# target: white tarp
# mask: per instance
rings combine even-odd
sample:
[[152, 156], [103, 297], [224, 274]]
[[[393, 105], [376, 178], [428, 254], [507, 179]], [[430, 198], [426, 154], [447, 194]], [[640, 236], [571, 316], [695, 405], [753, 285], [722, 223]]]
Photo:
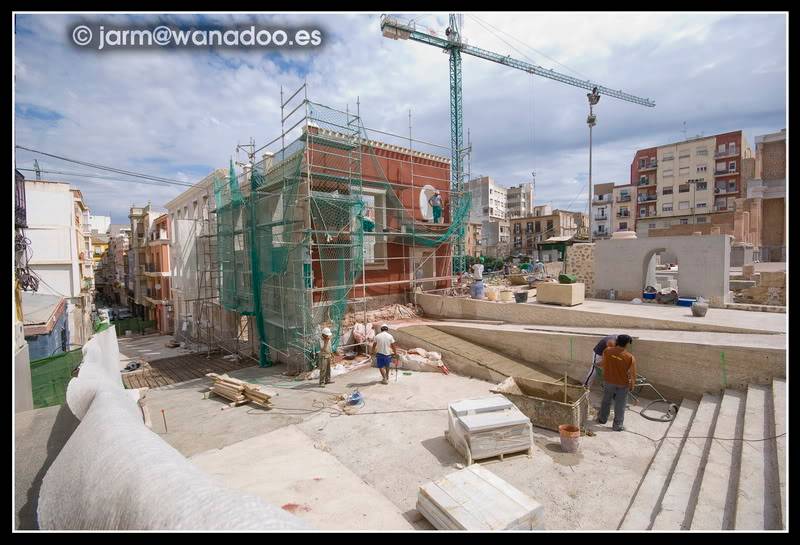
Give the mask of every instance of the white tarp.
[[67, 405], [81, 422], [44, 476], [40, 491], [37, 511], [39, 527], [43, 530], [244, 530], [277, 531], [310, 529], [302, 520], [255, 497], [226, 488], [196, 467], [145, 425], [136, 398], [123, 388], [120, 373], [119, 355], [114, 327], [93, 336], [84, 348], [84, 360], [77, 376], [68, 384]]

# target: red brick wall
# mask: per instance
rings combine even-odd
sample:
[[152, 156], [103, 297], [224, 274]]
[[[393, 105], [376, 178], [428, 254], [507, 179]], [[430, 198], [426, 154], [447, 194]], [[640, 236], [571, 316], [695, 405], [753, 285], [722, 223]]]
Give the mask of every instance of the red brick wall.
[[[639, 150], [637, 151], [631, 164], [631, 175], [629, 183], [636, 185], [639, 179], [639, 159], [645, 159], [649, 162], [651, 157], [657, 157], [657, 152], [656, 154], [657, 147]], [[646, 172], [650, 176], [655, 177], [655, 172]]]
[[786, 151], [785, 140], [777, 142], [767, 142], [763, 144], [761, 156], [761, 178], [764, 180], [782, 179], [786, 177]]

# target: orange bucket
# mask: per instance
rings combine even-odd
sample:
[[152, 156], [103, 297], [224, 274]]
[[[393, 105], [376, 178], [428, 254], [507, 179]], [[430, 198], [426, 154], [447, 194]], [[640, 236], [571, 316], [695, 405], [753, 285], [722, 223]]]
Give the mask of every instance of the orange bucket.
[[580, 438], [581, 432], [578, 426], [564, 424], [559, 426], [561, 447], [564, 452], [573, 453], [578, 452], [580, 445]]

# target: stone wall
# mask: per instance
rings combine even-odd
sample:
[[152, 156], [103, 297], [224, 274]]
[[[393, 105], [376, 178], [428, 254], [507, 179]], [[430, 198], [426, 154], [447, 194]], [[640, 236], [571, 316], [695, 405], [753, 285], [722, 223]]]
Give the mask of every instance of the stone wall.
[[594, 243], [588, 244], [575, 244], [567, 248], [566, 257], [566, 268], [567, 274], [574, 274], [577, 278], [577, 282], [585, 284], [585, 297], [593, 297], [594, 291]]
[[759, 275], [759, 281], [757, 286], [745, 288], [735, 293], [734, 299], [735, 303], [768, 305], [773, 306], [786, 306], [786, 272], [770, 272], [762, 271]]

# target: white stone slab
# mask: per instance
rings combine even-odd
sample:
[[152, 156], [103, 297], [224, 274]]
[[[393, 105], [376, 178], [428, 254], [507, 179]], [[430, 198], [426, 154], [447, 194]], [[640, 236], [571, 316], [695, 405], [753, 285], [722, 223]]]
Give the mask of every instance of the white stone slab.
[[513, 403], [501, 395], [494, 395], [486, 397], [462, 400], [449, 404], [451, 410], [455, 415], [460, 416], [470, 414], [475, 414], [495, 411], [513, 407]]

